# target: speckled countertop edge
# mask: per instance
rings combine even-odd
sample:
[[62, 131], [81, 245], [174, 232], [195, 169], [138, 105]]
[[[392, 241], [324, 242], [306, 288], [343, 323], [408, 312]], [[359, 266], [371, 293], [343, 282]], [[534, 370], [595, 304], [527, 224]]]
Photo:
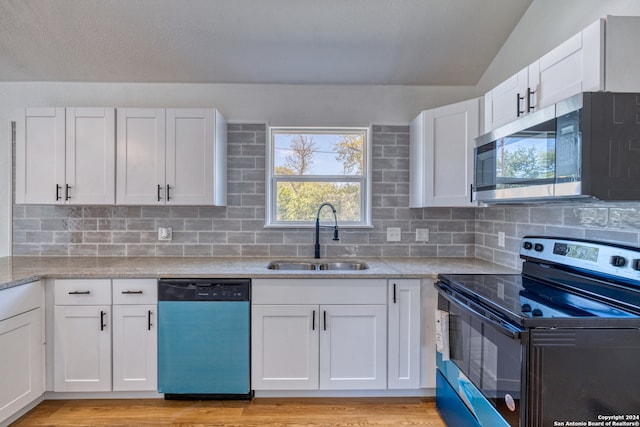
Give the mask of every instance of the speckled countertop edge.
[[[216, 258], [194, 257], [4, 257], [0, 259], [0, 290], [47, 278], [91, 279], [96, 278], [174, 278], [181, 277], [254, 278], [434, 278], [440, 273], [517, 274], [518, 270], [475, 258], [362, 258], [357, 260], [368, 263], [369, 269], [354, 271], [318, 271], [270, 270], [265, 267], [275, 258]], [[338, 261], [354, 261], [349, 258]], [[294, 259], [298, 261], [309, 261], [305, 259]], [[323, 263], [332, 259], [322, 259]]]

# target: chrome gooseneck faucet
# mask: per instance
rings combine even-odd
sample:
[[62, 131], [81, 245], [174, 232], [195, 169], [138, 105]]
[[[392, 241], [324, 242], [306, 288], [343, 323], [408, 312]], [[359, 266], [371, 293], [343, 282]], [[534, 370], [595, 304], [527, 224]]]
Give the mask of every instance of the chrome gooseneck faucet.
[[322, 203], [319, 208], [318, 211], [315, 224], [315, 253], [314, 258], [318, 259], [320, 256], [319, 232], [320, 226], [320, 213], [323, 207], [328, 206], [330, 207], [333, 213], [334, 218], [335, 222], [334, 229], [334, 234], [333, 241], [339, 241], [338, 226], [337, 219], [336, 210], [332, 204], [328, 203]]

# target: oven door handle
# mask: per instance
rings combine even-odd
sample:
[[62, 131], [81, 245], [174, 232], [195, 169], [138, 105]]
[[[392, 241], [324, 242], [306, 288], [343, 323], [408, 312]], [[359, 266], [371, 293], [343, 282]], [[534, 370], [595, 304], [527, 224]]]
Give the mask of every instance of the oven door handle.
[[442, 282], [439, 281], [434, 284], [438, 289], [441, 296], [451, 303], [480, 321], [493, 327], [498, 332], [512, 339], [516, 340], [520, 340], [520, 332], [512, 329], [499, 322], [485, 316], [479, 313], [471, 307], [455, 297], [456, 292], [448, 286]]

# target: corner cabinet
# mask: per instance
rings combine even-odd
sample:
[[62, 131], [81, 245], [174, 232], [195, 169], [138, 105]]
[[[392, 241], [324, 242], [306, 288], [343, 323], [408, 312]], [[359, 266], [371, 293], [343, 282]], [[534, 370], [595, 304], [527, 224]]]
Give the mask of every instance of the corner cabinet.
[[420, 343], [421, 319], [421, 288], [419, 279], [393, 279], [388, 281], [389, 289], [388, 318], [388, 389], [420, 389], [421, 355]]
[[44, 296], [41, 282], [34, 282], [0, 291], [0, 426], [6, 420], [40, 397], [44, 392], [44, 335], [43, 310]]
[[385, 280], [369, 279], [257, 279], [252, 282], [252, 387], [256, 390], [332, 390], [385, 389], [387, 364], [387, 286]]
[[476, 206], [476, 203], [471, 200], [471, 187], [473, 180], [473, 159], [474, 139], [480, 134], [480, 113], [481, 97], [462, 102], [421, 112], [411, 123], [410, 128], [410, 208], [436, 207]]
[[221, 114], [216, 109], [151, 109], [126, 108], [117, 110], [117, 180], [116, 203], [120, 205], [226, 205], [226, 181], [227, 125]]
[[608, 16], [593, 23], [497, 86], [485, 94], [485, 102], [484, 127], [487, 132], [539, 109], [550, 105], [581, 92], [598, 91], [625, 92], [640, 92], [640, 79], [628, 70], [640, 68], [640, 47], [636, 41], [640, 36], [640, 17], [628, 16]]
[[83, 204], [102, 205], [115, 204], [115, 108], [26, 108], [17, 111], [16, 137], [16, 204]]

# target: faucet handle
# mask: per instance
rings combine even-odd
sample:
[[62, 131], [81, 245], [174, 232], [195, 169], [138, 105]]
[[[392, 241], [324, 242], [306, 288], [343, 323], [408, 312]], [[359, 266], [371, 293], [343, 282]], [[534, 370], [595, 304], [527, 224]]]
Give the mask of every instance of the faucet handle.
[[339, 237], [338, 227], [336, 225], [334, 228], [334, 236], [333, 240], [335, 241], [339, 241], [340, 240]]

